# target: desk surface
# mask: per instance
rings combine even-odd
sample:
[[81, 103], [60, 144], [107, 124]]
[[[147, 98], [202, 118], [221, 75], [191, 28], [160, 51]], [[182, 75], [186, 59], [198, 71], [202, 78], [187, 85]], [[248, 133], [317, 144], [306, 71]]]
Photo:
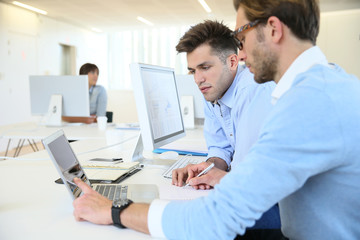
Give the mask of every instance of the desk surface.
[[[6, 160], [0, 161], [0, 187], [1, 191], [0, 204], [0, 239], [4, 240], [11, 239], [88, 239], [92, 240], [107, 239], [150, 239], [150, 236], [128, 229], [122, 230], [112, 226], [101, 226], [85, 222], [76, 222], [73, 216], [72, 200], [64, 186], [59, 184], [55, 184], [53, 181], [59, 177], [56, 170], [45, 151], [38, 152], [22, 156], [22, 159]], [[198, 191], [191, 189], [185, 189], [172, 186], [170, 179], [166, 179], [161, 176], [164, 171], [171, 162], [171, 160], [169, 160], [157, 165], [149, 165], [139, 172], [124, 181], [123, 183], [139, 183], [156, 184], [159, 188], [160, 198], [165, 199], [175, 199], [194, 198], [208, 194], [207, 191]], [[135, 141], [135, 139], [122, 144], [117, 145], [107, 148], [102, 148], [98, 146], [93, 138], [72, 143], [72, 146], [80, 161], [91, 158], [101, 156], [113, 156], [120, 153], [126, 154], [127, 150]], [[153, 153], [146, 153], [146, 157], [154, 157]], [[90, 150], [97, 147], [97, 151]], [[203, 138], [200, 134], [199, 139]]]
[[[25, 138], [25, 139], [29, 138], [37, 140], [40, 140], [47, 136], [48, 136], [60, 129], [63, 129], [68, 139], [72, 140], [91, 139], [100, 139], [105, 137], [107, 131], [103, 131], [98, 129], [96, 124], [88, 124], [76, 125], [70, 124], [58, 127], [52, 127], [41, 125], [35, 122], [23, 122], [25, 123], [20, 123], [8, 125], [0, 126], [0, 136], [13, 139]], [[108, 130], [113, 129], [115, 125], [107, 127]]]

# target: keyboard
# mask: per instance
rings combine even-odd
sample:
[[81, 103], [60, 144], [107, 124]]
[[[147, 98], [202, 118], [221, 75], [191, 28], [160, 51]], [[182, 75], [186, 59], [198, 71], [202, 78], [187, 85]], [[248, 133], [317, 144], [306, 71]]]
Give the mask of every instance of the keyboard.
[[94, 190], [111, 200], [120, 199], [125, 199], [127, 198], [127, 194], [128, 186], [114, 185], [104, 184], [100, 184], [95, 186]]
[[172, 179], [172, 171], [175, 169], [182, 168], [188, 165], [189, 164], [197, 164], [205, 161], [205, 159], [203, 158], [196, 158], [190, 155], [184, 155], [186, 156], [181, 156], [177, 157], [180, 158], [173, 164], [163, 173], [163, 177], [167, 178]]

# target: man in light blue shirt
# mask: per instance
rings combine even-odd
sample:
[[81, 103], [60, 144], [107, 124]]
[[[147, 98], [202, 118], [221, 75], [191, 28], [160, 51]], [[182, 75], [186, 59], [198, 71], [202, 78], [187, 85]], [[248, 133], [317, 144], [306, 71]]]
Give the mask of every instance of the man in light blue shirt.
[[[254, 224], [255, 220], [275, 203], [279, 201], [283, 234], [290, 239], [360, 239], [360, 184], [360, 149], [358, 145], [360, 141], [360, 81], [337, 66], [328, 63], [325, 56], [315, 44], [319, 29], [319, 8], [317, 0], [233, 0], [237, 13], [237, 30], [233, 33], [239, 41], [240, 55], [258, 82], [265, 82], [273, 79], [278, 84], [273, 94], [274, 108], [265, 121], [259, 139], [242, 162], [228, 174], [214, 167], [204, 177], [217, 176], [218, 183], [208, 197], [186, 202], [169, 202], [158, 200], [153, 201], [151, 205], [131, 204], [119, 214], [122, 224], [136, 230], [149, 233], [153, 236], [171, 239], [232, 239], [238, 234], [243, 234], [246, 228]], [[76, 183], [85, 191], [85, 195], [74, 201], [74, 215], [77, 220], [86, 220], [103, 224], [112, 224], [111, 213], [111, 201], [101, 197], [85, 184], [77, 179]], [[154, 214], [154, 209], [161, 209], [160, 218], [158, 212]]]
[[[182, 37], [176, 47], [178, 53], [186, 52], [187, 56], [188, 68], [204, 97], [204, 111], [205, 115], [204, 134], [208, 149], [208, 157], [207, 162], [214, 162], [216, 167], [226, 171], [236, 166], [248, 152], [250, 148], [257, 140], [264, 120], [272, 108], [270, 101], [272, 92], [275, 86], [273, 82], [262, 84], [255, 83], [253, 76], [246, 67], [238, 64], [237, 45], [229, 28], [220, 22], [207, 20], [190, 28]], [[269, 211], [255, 224], [254, 229], [280, 229], [280, 219], [277, 205]], [[189, 168], [197, 166], [190, 165], [173, 171], [173, 184], [181, 187], [188, 177], [187, 173]], [[280, 231], [272, 230], [253, 230], [254, 234], [265, 234], [260, 232], [266, 231], [268, 235], [273, 234], [277, 239]], [[192, 186], [198, 188], [209, 188], [210, 185]]]
[[[227, 170], [236, 166], [248, 152], [251, 146], [255, 143], [258, 138], [259, 132], [264, 120], [272, 108], [270, 101], [272, 92], [275, 86], [273, 82], [262, 84], [255, 83], [253, 76], [246, 67], [238, 64], [239, 59], [237, 55], [237, 46], [232, 36], [232, 31], [227, 27], [221, 23], [209, 20], [191, 27], [183, 36], [176, 47], [178, 53], [187, 52], [187, 60], [189, 73], [194, 75], [194, 79], [204, 97], [204, 110], [205, 116], [204, 133], [208, 148], [208, 158], [207, 162], [214, 162], [215, 166], [223, 170]], [[186, 179], [187, 167], [173, 171], [173, 183], [178, 186], [182, 186]]]

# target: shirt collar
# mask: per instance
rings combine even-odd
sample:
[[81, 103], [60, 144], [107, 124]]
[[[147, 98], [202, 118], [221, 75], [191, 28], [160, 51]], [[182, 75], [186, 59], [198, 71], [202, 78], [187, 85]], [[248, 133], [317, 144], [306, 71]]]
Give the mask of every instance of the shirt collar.
[[278, 100], [283, 94], [289, 90], [293, 82], [297, 75], [306, 71], [315, 65], [319, 64], [326, 65], [328, 64], [327, 60], [325, 56], [322, 52], [319, 47], [315, 46], [305, 51], [298, 56], [281, 78], [277, 85], [272, 93], [272, 98], [271, 102], [274, 106]]

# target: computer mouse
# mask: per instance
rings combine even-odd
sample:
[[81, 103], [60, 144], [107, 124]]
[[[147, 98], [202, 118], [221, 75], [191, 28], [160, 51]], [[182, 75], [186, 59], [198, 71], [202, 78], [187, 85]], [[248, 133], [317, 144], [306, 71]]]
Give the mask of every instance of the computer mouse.
[[179, 154], [177, 152], [173, 151], [168, 151], [161, 153], [159, 157], [161, 158], [159, 159], [171, 159], [176, 160]]

